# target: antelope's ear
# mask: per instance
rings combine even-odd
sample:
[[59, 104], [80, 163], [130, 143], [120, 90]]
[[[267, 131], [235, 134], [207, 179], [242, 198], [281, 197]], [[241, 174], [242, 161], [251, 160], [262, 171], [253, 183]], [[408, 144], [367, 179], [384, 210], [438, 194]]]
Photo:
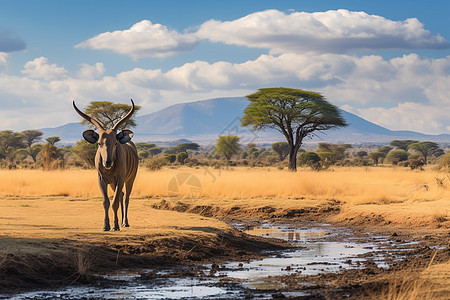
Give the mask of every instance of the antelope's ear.
[[96, 143], [98, 141], [99, 135], [93, 130], [87, 130], [83, 132], [83, 136], [85, 140], [92, 144]]
[[116, 137], [118, 141], [122, 144], [124, 144], [128, 142], [132, 139], [133, 135], [134, 135], [132, 131], [127, 129], [125, 129], [118, 133]]

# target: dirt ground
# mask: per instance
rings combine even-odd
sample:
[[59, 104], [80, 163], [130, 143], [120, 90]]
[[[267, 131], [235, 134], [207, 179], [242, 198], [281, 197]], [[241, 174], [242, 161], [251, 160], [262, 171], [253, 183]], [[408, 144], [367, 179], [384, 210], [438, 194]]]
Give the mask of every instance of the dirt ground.
[[[356, 234], [365, 235], [369, 232], [389, 236], [395, 241], [407, 240], [421, 242], [408, 252], [405, 259], [396, 263], [388, 270], [378, 268], [373, 264], [369, 264], [363, 269], [344, 271], [338, 274], [324, 274], [306, 278], [294, 274], [273, 279], [284, 284], [283, 290], [266, 291], [275, 297], [287, 297], [282, 293], [308, 289], [302, 282], [307, 281], [315, 284], [316, 288], [308, 298], [326, 299], [335, 298], [382, 298], [400, 299], [392, 296], [403, 289], [419, 294], [418, 298], [431, 294], [433, 299], [445, 299], [450, 292], [450, 253], [449, 249], [450, 233], [448, 220], [439, 220], [433, 215], [412, 215], [412, 222], [399, 224], [390, 205], [375, 205], [369, 209], [363, 205], [350, 207], [335, 200], [294, 199], [289, 206], [275, 204], [283, 199], [269, 198], [256, 198], [249, 202], [219, 199], [155, 198], [144, 198], [132, 199], [129, 216], [131, 228], [124, 228], [119, 232], [102, 232], [103, 220], [103, 209], [101, 198], [59, 196], [31, 197], [3, 197], [0, 201], [0, 293], [11, 293], [33, 289], [86, 283], [94, 280], [96, 273], [122, 269], [177, 266], [181, 265], [196, 266], [207, 263], [219, 264], [228, 261], [242, 261], [263, 256], [262, 251], [281, 249], [292, 246], [283, 241], [246, 235], [227, 224], [239, 222], [253, 226], [263, 219], [305, 226], [313, 222], [327, 222], [341, 226], [350, 226]], [[408, 210], [407, 206], [398, 205], [395, 211]]]

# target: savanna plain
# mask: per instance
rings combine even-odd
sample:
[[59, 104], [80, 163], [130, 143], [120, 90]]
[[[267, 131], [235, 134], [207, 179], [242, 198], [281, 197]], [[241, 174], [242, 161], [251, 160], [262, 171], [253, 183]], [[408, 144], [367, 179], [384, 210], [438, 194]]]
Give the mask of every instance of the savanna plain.
[[102, 232], [103, 220], [103, 207], [95, 170], [74, 169], [49, 171], [33, 170], [0, 170], [0, 285], [3, 295], [34, 289], [87, 284], [98, 281], [97, 275], [121, 269], [159, 268], [173, 266], [220, 265], [227, 261], [247, 261], [268, 255], [265, 251], [292, 247], [288, 242], [249, 235], [231, 225], [237, 223], [250, 227], [266, 222], [304, 226], [324, 223], [351, 229], [352, 234], [363, 236], [386, 236], [395, 243], [414, 242], [404, 259], [394, 262], [387, 269], [373, 265], [334, 273], [311, 276], [292, 274], [269, 279], [284, 283], [280, 289], [267, 291], [275, 297], [283, 296], [283, 292], [307, 289], [312, 290], [306, 298], [319, 299], [350, 298], [361, 299], [448, 299], [450, 292], [450, 176], [429, 166], [420, 171], [396, 167], [338, 167], [318, 172], [303, 168], [295, 173], [275, 168], [258, 168], [232, 167], [217, 169], [206, 167], [189, 168], [184, 166], [153, 171], [140, 168], [131, 197], [129, 213], [130, 227], [117, 232]]

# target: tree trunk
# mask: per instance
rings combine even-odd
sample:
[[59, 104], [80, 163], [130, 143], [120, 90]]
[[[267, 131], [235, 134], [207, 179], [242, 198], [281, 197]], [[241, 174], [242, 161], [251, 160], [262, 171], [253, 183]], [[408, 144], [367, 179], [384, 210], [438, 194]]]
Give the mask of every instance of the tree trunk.
[[290, 146], [289, 151], [289, 159], [288, 170], [292, 172], [296, 172], [297, 170], [297, 154], [298, 148], [296, 152], [296, 147], [292, 146]]

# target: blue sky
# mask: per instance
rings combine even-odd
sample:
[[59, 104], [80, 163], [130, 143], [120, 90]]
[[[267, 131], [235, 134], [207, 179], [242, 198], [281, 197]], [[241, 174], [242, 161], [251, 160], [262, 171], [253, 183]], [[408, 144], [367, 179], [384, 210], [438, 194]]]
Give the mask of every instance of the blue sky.
[[244, 96], [262, 87], [283, 86], [313, 90], [323, 93], [333, 104], [390, 129], [412, 130], [428, 133], [450, 133], [450, 120], [447, 113], [450, 108], [450, 1], [230, 1], [46, 1], [0, 0], [0, 130], [52, 127], [79, 120], [70, 105], [74, 98], [81, 107], [93, 100], [128, 102], [131, 97], [142, 107], [141, 114], [150, 113], [175, 103], [230, 96]]

